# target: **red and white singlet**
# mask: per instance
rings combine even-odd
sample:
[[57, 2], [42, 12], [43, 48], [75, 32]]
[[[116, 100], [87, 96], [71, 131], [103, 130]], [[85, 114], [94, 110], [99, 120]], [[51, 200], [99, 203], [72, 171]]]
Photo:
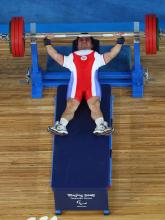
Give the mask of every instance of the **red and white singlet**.
[[86, 101], [87, 100], [93, 96], [99, 96], [101, 99], [101, 92], [100, 85], [98, 81], [98, 70], [101, 66], [105, 65], [105, 61], [104, 60], [103, 55], [99, 54], [99, 53], [92, 50], [80, 50], [67, 55], [69, 56], [64, 56], [64, 61], [63, 66], [67, 68], [71, 71], [71, 75], [68, 87], [67, 96], [67, 98], [72, 98], [77, 99], [80, 103], [81, 101], [83, 96], [85, 96]]

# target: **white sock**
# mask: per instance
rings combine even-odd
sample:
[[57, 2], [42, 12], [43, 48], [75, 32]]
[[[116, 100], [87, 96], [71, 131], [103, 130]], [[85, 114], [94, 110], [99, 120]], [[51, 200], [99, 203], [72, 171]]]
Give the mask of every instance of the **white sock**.
[[102, 117], [98, 118], [95, 120], [96, 125], [99, 126], [104, 123], [104, 118]]
[[57, 220], [57, 216], [53, 216], [50, 220]]
[[69, 122], [67, 119], [63, 118], [60, 119], [60, 124], [61, 124], [66, 127]]

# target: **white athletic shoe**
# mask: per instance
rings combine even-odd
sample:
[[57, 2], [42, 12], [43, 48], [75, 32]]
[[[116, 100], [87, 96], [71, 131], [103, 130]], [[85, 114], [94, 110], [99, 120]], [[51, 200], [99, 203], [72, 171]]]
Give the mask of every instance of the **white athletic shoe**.
[[42, 216], [42, 218], [41, 216], [39, 220], [48, 220], [50, 218], [47, 216]]
[[48, 130], [48, 132], [50, 132], [54, 134], [60, 135], [64, 136], [62, 135], [68, 135], [68, 131], [67, 131], [66, 127], [59, 123], [61, 122], [58, 121], [56, 122], [54, 127], [50, 127], [49, 125]]
[[100, 135], [111, 135], [111, 134], [114, 130], [114, 128], [108, 127], [108, 123], [104, 121], [104, 123], [103, 123], [98, 126], [96, 126], [95, 131], [94, 129], [93, 134], [94, 134], [99, 136]]

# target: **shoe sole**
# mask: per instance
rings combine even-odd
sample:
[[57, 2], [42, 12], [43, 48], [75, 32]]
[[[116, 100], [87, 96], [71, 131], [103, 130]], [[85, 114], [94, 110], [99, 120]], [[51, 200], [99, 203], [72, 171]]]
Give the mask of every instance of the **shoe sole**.
[[116, 129], [113, 128], [109, 130], [104, 132], [104, 135], [107, 136], [111, 135], [114, 131]]
[[65, 136], [69, 134], [67, 133], [61, 133], [56, 130], [51, 129], [51, 127], [49, 125], [47, 131], [51, 133], [52, 134], [60, 135], [61, 136]]
[[[107, 136], [111, 135], [114, 131], [114, 128], [110, 129], [109, 129], [103, 132], [104, 133], [98, 133], [100, 132], [93, 133], [94, 135], [99, 136]], [[51, 128], [49, 125], [47, 131], [51, 133], [52, 134], [54, 134], [62, 136], [68, 135], [68, 133], [61, 133], [56, 130], [51, 129]]]
[[98, 133], [100, 132], [93, 133], [94, 135], [99, 136], [109, 136], [114, 132], [114, 128], [110, 129], [108, 129], [103, 132], [104, 133]]

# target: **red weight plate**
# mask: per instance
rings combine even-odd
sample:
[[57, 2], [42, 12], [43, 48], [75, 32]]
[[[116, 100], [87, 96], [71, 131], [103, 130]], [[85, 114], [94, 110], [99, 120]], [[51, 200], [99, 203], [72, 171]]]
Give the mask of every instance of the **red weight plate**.
[[11, 23], [11, 39], [12, 49], [12, 53], [14, 57], [19, 57], [24, 56], [25, 49], [24, 34], [24, 21], [23, 17], [13, 17]]
[[153, 42], [153, 35], [152, 37], [153, 30], [152, 19], [153, 21], [152, 16], [151, 14], [148, 19], [150, 20], [148, 20], [149, 24], [149, 31], [148, 29], [149, 37], [149, 43], [150, 47], [149, 45], [150, 49], [149, 54], [152, 54], [153, 52], [153, 46], [152, 48]]
[[13, 17], [12, 20], [12, 53], [14, 57], [15, 57], [19, 56], [19, 52], [18, 41], [18, 21], [17, 17]]
[[22, 30], [22, 18], [20, 18], [19, 21], [19, 31], [18, 35], [19, 41], [19, 48], [20, 56], [22, 56], [23, 49], [22, 46], [22, 38], [23, 40], [22, 33], [23, 35]]
[[17, 17], [17, 20], [15, 28], [16, 43], [17, 47], [16, 45], [17, 56], [21, 57], [24, 56], [25, 47], [24, 44], [24, 27], [23, 18], [21, 17]]
[[15, 43], [14, 41], [15, 49], [15, 56], [18, 57], [20, 56], [19, 49], [19, 21], [17, 16], [15, 19]]
[[11, 21], [11, 43], [12, 55], [15, 56], [15, 17], [13, 17]]
[[24, 21], [23, 17], [20, 17], [19, 20], [19, 50], [20, 56], [24, 56], [25, 49], [25, 45], [24, 32]]
[[17, 19], [18, 31], [17, 29], [18, 39], [18, 55], [20, 58], [22, 50], [21, 45], [21, 36], [20, 38], [21, 32], [21, 19], [19, 16]]
[[146, 50], [146, 54], [148, 54], [148, 18], [146, 15], [145, 20], [145, 44]]
[[149, 32], [149, 15], [146, 15], [145, 20], [145, 25], [146, 39], [146, 54], [150, 54], [150, 45], [149, 41], [150, 43]]
[[157, 50], [157, 28], [156, 30], [157, 20], [156, 15], [151, 14], [146, 16], [146, 54], [156, 54]]
[[152, 38], [153, 45], [152, 43], [153, 53], [154, 54], [158, 53], [157, 52], [157, 19], [156, 15], [153, 15], [152, 18], [152, 24], [153, 26], [152, 30], [153, 28], [152, 36], [153, 40]]

